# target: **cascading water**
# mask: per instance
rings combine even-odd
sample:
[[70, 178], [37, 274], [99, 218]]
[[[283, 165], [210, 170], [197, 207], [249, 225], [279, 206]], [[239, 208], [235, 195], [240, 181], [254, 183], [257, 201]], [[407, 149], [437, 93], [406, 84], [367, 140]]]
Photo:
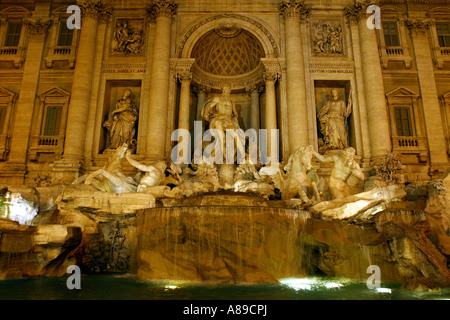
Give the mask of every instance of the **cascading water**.
[[197, 198], [197, 205], [182, 205], [149, 209], [142, 213], [138, 218], [137, 228], [138, 240], [138, 277], [148, 279], [205, 280], [226, 280], [244, 282], [276, 282], [280, 278], [304, 276], [308, 273], [303, 262], [309, 260], [305, 255], [300, 235], [306, 221], [307, 212], [291, 209], [270, 207], [258, 197], [248, 195], [218, 194], [206, 196], [215, 203], [234, 202], [234, 205], [208, 205], [201, 196]]

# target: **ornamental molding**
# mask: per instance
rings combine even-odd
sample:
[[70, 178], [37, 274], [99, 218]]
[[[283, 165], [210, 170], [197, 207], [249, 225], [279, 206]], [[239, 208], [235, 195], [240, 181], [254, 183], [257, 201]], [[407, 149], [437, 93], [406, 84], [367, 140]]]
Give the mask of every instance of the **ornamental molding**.
[[52, 23], [52, 19], [50, 18], [40, 19], [42, 18], [35, 19], [31, 18], [27, 18], [24, 22], [25, 26], [27, 27], [28, 31], [31, 36], [43, 36], [47, 35], [47, 33]]
[[185, 47], [188, 40], [198, 29], [207, 24], [213, 22], [220, 20], [226, 20], [227, 23], [231, 20], [236, 20], [236, 23], [243, 21], [251, 24], [257, 28], [266, 36], [272, 47], [273, 52], [274, 56], [278, 56], [280, 51], [277, 43], [275, 39], [266, 27], [259, 22], [249, 17], [236, 14], [232, 13], [226, 13], [218, 15], [211, 16], [198, 22], [191, 27], [183, 36], [178, 45], [177, 50], [177, 57], [181, 58]]
[[433, 24], [431, 20], [429, 19], [409, 19], [405, 20], [406, 27], [412, 32], [410, 33], [417, 34], [426, 35], [429, 30]]
[[81, 10], [82, 17], [89, 17], [95, 19], [101, 23], [107, 23], [111, 15], [112, 10], [110, 7], [106, 7], [101, 0], [77, 0], [77, 4]]
[[148, 17], [150, 18], [150, 21], [155, 21], [157, 17], [163, 16], [165, 17], [172, 18], [176, 13], [177, 6], [174, 1], [175, 0], [152, 0], [150, 6], [147, 10]]
[[364, 18], [367, 14], [367, 8], [372, 5], [376, 5], [380, 2], [376, 0], [364, 0], [360, 1], [356, 1], [356, 3], [344, 7], [344, 15], [349, 19], [350, 23], [352, 23], [356, 24], [360, 22], [362, 18]]
[[195, 61], [195, 59], [179, 59], [176, 64], [175, 69], [175, 76], [177, 80], [181, 82], [185, 81], [189, 81], [190, 82], [192, 80], [193, 76], [191, 69]]

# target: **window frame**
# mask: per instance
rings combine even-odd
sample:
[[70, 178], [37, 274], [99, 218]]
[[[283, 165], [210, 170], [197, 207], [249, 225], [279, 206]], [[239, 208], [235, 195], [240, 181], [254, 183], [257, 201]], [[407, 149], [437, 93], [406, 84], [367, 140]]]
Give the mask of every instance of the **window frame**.
[[[383, 33], [386, 47], [400, 47], [402, 46], [400, 36], [400, 31], [398, 23], [398, 21], [395, 21], [389, 20], [387, 21], [383, 21], [382, 25], [383, 29]], [[395, 26], [396, 34], [386, 33], [385, 23], [386, 24], [396, 25]], [[397, 43], [396, 45], [390, 44], [388, 44], [386, 40], [388, 39], [388, 36], [391, 42], [392, 40], [391, 36], [396, 36]]]
[[[24, 25], [22, 21], [10, 20], [11, 21], [7, 21], [5, 35], [3, 41], [3, 47], [19, 47], [22, 36]], [[20, 25], [20, 30], [13, 34], [9, 34], [11, 25]], [[8, 44], [9, 37], [12, 37], [10, 36], [14, 37], [14, 44]]]

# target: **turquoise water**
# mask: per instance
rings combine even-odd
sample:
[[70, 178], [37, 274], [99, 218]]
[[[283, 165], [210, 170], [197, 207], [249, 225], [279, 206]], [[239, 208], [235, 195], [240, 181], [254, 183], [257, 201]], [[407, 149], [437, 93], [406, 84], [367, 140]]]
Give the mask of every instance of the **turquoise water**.
[[450, 289], [445, 289], [433, 292], [414, 292], [401, 289], [401, 284], [392, 283], [390, 284], [382, 283], [380, 290], [368, 289], [365, 282], [345, 279], [319, 278], [291, 279], [283, 279], [281, 284], [271, 285], [231, 285], [212, 283], [200, 283], [181, 281], [141, 281], [129, 276], [90, 275], [81, 277], [81, 290], [69, 290], [66, 285], [67, 278], [37, 278], [0, 281], [0, 300], [172, 300], [312, 300], [446, 300], [450, 300]]

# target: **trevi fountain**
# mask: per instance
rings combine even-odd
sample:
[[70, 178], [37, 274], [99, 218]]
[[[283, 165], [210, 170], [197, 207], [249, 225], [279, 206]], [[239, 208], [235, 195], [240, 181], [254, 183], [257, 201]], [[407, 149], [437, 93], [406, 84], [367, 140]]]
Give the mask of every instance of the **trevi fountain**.
[[0, 0], [0, 195], [0, 300], [80, 298], [146, 299], [445, 299], [450, 294], [450, 91], [450, 32], [448, 0], [384, 1], [352, 0], [224, 0], [76, 0]]
[[[327, 120], [324, 110], [319, 116], [326, 132], [325, 154], [320, 154], [311, 146], [298, 148], [284, 164], [271, 161], [270, 165], [251, 161], [245, 135], [233, 141], [232, 162], [237, 159], [239, 150], [246, 155], [240, 164], [222, 161], [211, 161], [212, 155], [205, 156], [205, 143], [201, 147], [201, 156], [197, 153], [193, 162], [174, 148], [175, 159], [143, 165], [133, 158], [131, 135], [136, 118], [133, 104], [129, 99], [130, 91], [125, 94], [105, 124], [111, 132], [111, 145], [108, 162], [102, 169], [80, 177], [70, 184], [44, 186], [32, 188], [5, 186], [2, 192], [2, 207], [0, 255], [0, 279], [11, 279], [29, 277], [65, 277], [69, 266], [78, 266], [84, 274], [127, 274], [142, 280], [218, 282], [231, 285], [244, 284], [276, 284], [285, 279], [333, 278], [365, 280], [370, 276], [369, 267], [379, 266], [382, 282], [402, 283], [403, 289], [421, 291], [438, 290], [450, 287], [450, 274], [447, 260], [450, 254], [450, 193], [450, 177], [448, 173], [428, 183], [405, 185], [402, 181], [402, 165], [391, 153], [371, 172], [364, 172], [354, 159], [355, 150], [345, 144], [344, 117]], [[226, 129], [239, 130], [234, 102], [230, 99], [229, 88], [224, 87], [222, 94], [204, 104], [202, 115], [217, 136], [213, 142], [215, 160], [225, 160], [225, 154], [215, 155], [224, 145]], [[338, 107], [347, 110], [351, 107], [338, 102], [339, 97], [334, 96], [327, 105], [329, 112], [339, 112]], [[136, 176], [127, 176], [122, 169], [125, 160], [137, 170]], [[322, 164], [328, 165], [330, 175], [319, 178], [315, 168]]]

